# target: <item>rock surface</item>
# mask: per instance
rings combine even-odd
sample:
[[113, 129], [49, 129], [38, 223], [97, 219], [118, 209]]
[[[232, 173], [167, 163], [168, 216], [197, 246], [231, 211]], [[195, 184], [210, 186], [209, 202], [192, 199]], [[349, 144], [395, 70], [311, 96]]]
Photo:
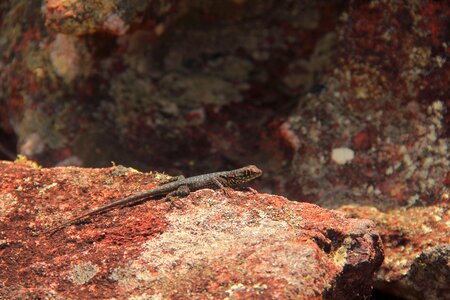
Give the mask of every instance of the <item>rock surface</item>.
[[288, 0], [234, 1], [117, 0], [13, 1], [0, 2], [0, 157], [14, 159], [14, 152], [25, 155], [45, 166], [63, 165], [108, 166], [111, 160], [144, 170], [181, 170], [185, 174], [196, 174], [230, 165], [257, 164], [271, 175], [262, 179], [268, 191], [332, 208], [351, 202], [383, 209], [416, 204], [431, 204], [449, 184], [448, 124], [449, 120], [448, 80], [450, 72], [446, 40], [450, 8], [444, 1], [421, 0], [400, 5], [398, 1], [294, 1]]
[[0, 186], [0, 287], [0, 298], [90, 298], [156, 297], [161, 298], [230, 298], [239, 299], [258, 298], [349, 299], [370, 297], [373, 275], [383, 260], [381, 241], [371, 221], [345, 217], [344, 213], [324, 209], [312, 204], [291, 202], [282, 197], [250, 192], [233, 191], [230, 198], [219, 191], [205, 189], [192, 193], [171, 209], [169, 203], [157, 200], [149, 201], [144, 204], [112, 211], [92, 218], [87, 222], [69, 227], [51, 237], [44, 234], [49, 228], [84, 211], [137, 191], [153, 187], [159, 179], [157, 174], [144, 174], [121, 167], [102, 169], [62, 168], [40, 169], [25, 163], [0, 162], [1, 181]]
[[442, 203], [438, 206], [420, 207], [405, 209], [399, 209], [382, 212], [372, 207], [346, 206], [338, 209], [348, 213], [351, 217], [366, 218], [375, 221], [383, 242], [385, 254], [385, 259], [382, 266], [378, 272], [375, 284], [376, 288], [389, 294], [393, 294], [399, 297], [407, 299], [447, 299], [450, 294], [450, 213], [448, 203]]
[[[395, 1], [223, 0], [180, 1], [176, 0], [85, 0], [2, 0], [0, 5], [0, 158], [14, 160], [17, 153], [23, 154], [45, 166], [66, 165], [105, 167], [112, 161], [143, 170], [161, 170], [189, 175], [253, 163], [266, 171], [259, 184], [259, 190], [332, 208], [351, 203], [376, 207], [382, 210], [423, 205], [434, 208], [447, 196], [450, 183], [448, 140], [450, 117], [448, 83], [450, 73], [448, 54], [448, 21], [450, 14], [448, 3], [439, 0]], [[394, 266], [387, 266], [389, 276], [379, 277], [378, 287], [386, 278], [390, 291], [407, 291], [439, 290], [442, 278], [411, 273], [414, 265], [435, 269], [435, 257], [445, 252], [445, 245], [438, 243], [407, 256], [407, 267], [399, 273]], [[87, 207], [75, 202], [56, 223]], [[410, 244], [422, 245], [421, 235], [413, 235]], [[392, 255], [392, 264], [403, 265], [403, 257]], [[12, 198], [3, 209], [8, 210], [16, 199]], [[123, 195], [112, 191], [109, 200]], [[103, 188], [89, 198], [106, 193]], [[129, 192], [141, 189], [142, 181]]]

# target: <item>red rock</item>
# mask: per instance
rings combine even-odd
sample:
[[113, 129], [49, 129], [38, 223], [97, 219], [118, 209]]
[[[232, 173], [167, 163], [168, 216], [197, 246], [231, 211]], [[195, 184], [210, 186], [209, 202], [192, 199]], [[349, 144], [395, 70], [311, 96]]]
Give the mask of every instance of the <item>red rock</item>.
[[385, 253], [385, 260], [377, 275], [375, 287], [387, 294], [392, 294], [405, 299], [448, 299], [450, 283], [450, 254], [448, 225], [450, 221], [449, 207], [448, 202], [439, 206], [417, 207], [406, 209], [399, 209], [382, 212], [372, 207], [350, 206], [344, 206], [339, 209], [346, 212], [353, 217], [372, 219], [376, 222], [383, 241]]
[[301, 144], [301, 142], [297, 135], [295, 133], [290, 127], [289, 123], [285, 122], [280, 125], [279, 129], [279, 133], [283, 141], [291, 148], [295, 151], [296, 151], [300, 148]]
[[0, 230], [2, 237], [0, 247], [0, 298], [120, 298], [157, 296], [163, 298], [260, 298], [349, 299], [357, 297], [370, 297], [373, 273], [381, 264], [383, 257], [381, 242], [371, 221], [345, 217], [343, 213], [324, 209], [312, 204], [292, 202], [280, 196], [233, 191], [230, 199], [221, 192], [206, 189], [195, 192], [182, 200], [182, 207], [170, 209], [167, 202], [153, 200], [141, 205], [119, 209], [94, 217], [82, 224], [71, 226], [51, 237], [44, 234], [48, 229], [82, 212], [104, 204], [120, 197], [155, 186], [158, 174], [144, 174], [122, 167], [102, 169], [63, 168], [41, 169], [25, 164], [0, 162], [1, 181], [0, 186]]
[[360, 131], [353, 137], [353, 148], [356, 150], [365, 150], [369, 149], [372, 145], [372, 143], [369, 130], [365, 129]]

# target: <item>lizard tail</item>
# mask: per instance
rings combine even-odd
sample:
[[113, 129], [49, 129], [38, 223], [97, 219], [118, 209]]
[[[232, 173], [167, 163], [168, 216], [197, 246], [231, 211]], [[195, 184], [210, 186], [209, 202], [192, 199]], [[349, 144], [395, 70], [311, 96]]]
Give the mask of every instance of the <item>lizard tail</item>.
[[76, 224], [85, 218], [89, 216], [96, 215], [109, 210], [113, 208], [117, 207], [125, 203], [127, 207], [138, 203], [146, 198], [146, 195], [136, 194], [138, 195], [133, 195], [126, 198], [120, 201], [111, 203], [111, 204], [101, 207], [85, 213], [72, 219], [71, 219], [52, 229], [46, 235], [51, 236], [68, 226]]

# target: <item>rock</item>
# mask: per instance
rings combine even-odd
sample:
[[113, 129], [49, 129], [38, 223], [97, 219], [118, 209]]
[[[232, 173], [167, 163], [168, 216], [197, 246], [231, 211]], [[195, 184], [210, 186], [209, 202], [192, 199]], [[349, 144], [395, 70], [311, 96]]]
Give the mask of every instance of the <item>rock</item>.
[[449, 257], [450, 243], [450, 236], [449, 232], [450, 216], [447, 203], [441, 203], [441, 206], [418, 207], [407, 209], [399, 209], [382, 212], [372, 207], [345, 206], [339, 209], [348, 213], [353, 217], [368, 218], [376, 222], [383, 241], [385, 253], [385, 260], [377, 275], [375, 287], [385, 293], [393, 294], [406, 299], [447, 299], [450, 294], [450, 261]]
[[0, 1], [0, 139], [0, 158], [11, 158], [17, 151], [47, 166], [70, 162], [67, 158], [76, 157], [86, 166], [107, 167], [111, 160], [143, 169], [173, 169], [183, 167], [183, 173], [197, 173], [216, 165], [218, 169], [232, 161], [238, 164], [256, 163], [270, 173], [265, 184], [275, 193], [332, 208], [352, 202], [367, 206], [375, 196], [378, 208], [385, 209], [413, 205], [418, 197], [429, 206], [444, 190], [450, 162], [448, 154], [448, 79], [450, 75], [447, 32], [448, 6], [444, 1], [419, 0], [399, 7], [398, 1], [363, 2], [268, 0], [259, 1], [87, 0]]
[[45, 234], [50, 228], [85, 211], [138, 191], [154, 187], [160, 177], [154, 173], [143, 174], [128, 168], [85, 169], [76, 167], [63, 167], [46, 169], [25, 163], [0, 162], [1, 179], [0, 184], [0, 287], [0, 298], [128, 298], [132, 297], [185, 298], [303, 298], [353, 299], [369, 297], [374, 273], [382, 263], [383, 255], [381, 241], [371, 221], [346, 217], [344, 213], [320, 208], [312, 204], [292, 202], [282, 197], [251, 192], [231, 191], [227, 197], [223, 192], [205, 189], [194, 192], [174, 205], [164, 201], [152, 200], [140, 205], [118, 209], [91, 218], [81, 224], [70, 226], [50, 237]]
[[342, 148], [334, 148], [331, 153], [331, 158], [333, 161], [334, 162], [338, 164], [343, 165], [352, 161], [354, 157], [354, 151], [351, 149], [344, 147], [340, 147]]

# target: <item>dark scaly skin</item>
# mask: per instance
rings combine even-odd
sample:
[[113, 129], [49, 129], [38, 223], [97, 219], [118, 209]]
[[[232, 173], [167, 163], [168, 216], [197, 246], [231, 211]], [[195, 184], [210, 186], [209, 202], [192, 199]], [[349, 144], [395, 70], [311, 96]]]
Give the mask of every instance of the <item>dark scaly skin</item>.
[[245, 167], [229, 171], [217, 172], [186, 178], [181, 176], [175, 181], [169, 182], [153, 189], [149, 190], [129, 196], [88, 212], [72, 219], [64, 223], [50, 231], [49, 235], [52, 235], [58, 231], [83, 219], [90, 216], [100, 214], [104, 212], [120, 206], [125, 206], [137, 203], [149, 198], [160, 196], [175, 197], [186, 197], [190, 192], [205, 188], [224, 189], [227, 187], [233, 187], [252, 180], [262, 175], [262, 171], [254, 165], [250, 165]]

